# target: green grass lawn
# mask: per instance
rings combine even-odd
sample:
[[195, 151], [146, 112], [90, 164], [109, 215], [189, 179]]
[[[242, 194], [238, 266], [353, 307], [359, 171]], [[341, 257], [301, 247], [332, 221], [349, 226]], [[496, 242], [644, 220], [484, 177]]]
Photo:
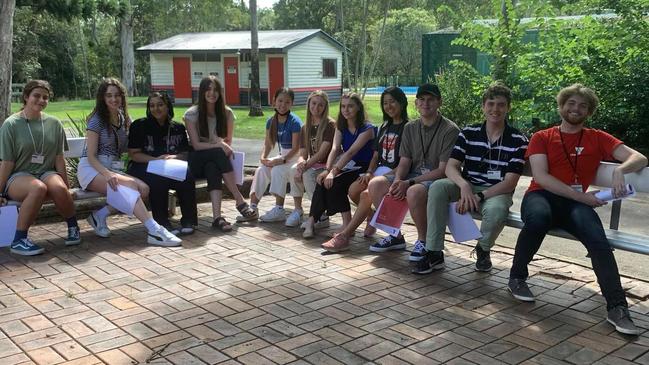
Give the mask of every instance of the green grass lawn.
[[[238, 108], [238, 107], [233, 108], [236, 117], [235, 128], [235, 137], [254, 139], [263, 139], [265, 134], [265, 121], [274, 113], [272, 108], [268, 107], [264, 108], [264, 117], [248, 117], [248, 108], [244, 107]], [[79, 121], [84, 120], [93, 109], [95, 100], [73, 100], [71, 101], [54, 101], [49, 104], [45, 112], [51, 115], [58, 117], [67, 127], [71, 127], [70, 118]], [[379, 96], [366, 96], [365, 103], [369, 119], [374, 124], [378, 126], [382, 123], [382, 115], [379, 103]], [[146, 110], [146, 97], [131, 97], [128, 101], [128, 111], [130, 116], [134, 120], [145, 116]], [[184, 113], [188, 108], [188, 106], [179, 106], [175, 108], [175, 120], [181, 121]], [[304, 121], [306, 114], [306, 106], [295, 106], [292, 110]], [[408, 109], [409, 115], [413, 118], [417, 116], [414, 106], [414, 97], [410, 97]], [[330, 113], [334, 118], [338, 115], [339, 106], [339, 102], [332, 102], [330, 106]], [[18, 111], [21, 105], [13, 102], [11, 107], [13, 112]]]

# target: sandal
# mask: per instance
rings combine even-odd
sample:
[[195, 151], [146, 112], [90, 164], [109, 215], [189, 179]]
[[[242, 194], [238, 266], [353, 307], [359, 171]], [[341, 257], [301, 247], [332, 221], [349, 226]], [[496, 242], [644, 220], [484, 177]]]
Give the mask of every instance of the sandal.
[[212, 226], [213, 228], [217, 228], [221, 230], [221, 232], [228, 232], [232, 231], [232, 225], [228, 222], [222, 217], [218, 217], [213, 221]]
[[245, 202], [235, 207], [241, 215], [236, 217], [236, 221], [239, 222], [245, 222], [257, 220], [259, 218], [258, 211], [255, 209], [250, 208], [249, 204]]

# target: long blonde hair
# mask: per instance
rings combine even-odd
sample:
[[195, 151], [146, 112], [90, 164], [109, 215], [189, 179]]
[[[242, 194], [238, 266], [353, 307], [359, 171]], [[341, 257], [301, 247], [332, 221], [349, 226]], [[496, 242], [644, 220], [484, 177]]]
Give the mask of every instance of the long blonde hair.
[[[319, 90], [314, 90], [309, 96], [306, 103], [307, 107], [304, 138], [303, 145], [306, 146], [310, 146], [310, 137], [309, 133], [313, 125], [313, 121], [314, 117], [311, 113], [310, 108], [310, 102], [313, 97], [320, 97], [324, 100], [325, 106], [318, 127], [316, 134], [316, 143], [315, 150], [318, 151], [322, 142], [324, 134], [329, 125], [335, 122], [332, 118], [329, 117], [329, 100], [328, 95], [325, 91]], [[307, 147], [307, 155], [311, 155], [311, 149]]]

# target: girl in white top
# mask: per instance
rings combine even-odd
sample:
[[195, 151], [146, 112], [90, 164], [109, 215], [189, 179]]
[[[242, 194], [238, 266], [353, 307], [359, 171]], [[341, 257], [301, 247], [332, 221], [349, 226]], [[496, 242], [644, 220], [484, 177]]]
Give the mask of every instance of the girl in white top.
[[[119, 80], [112, 78], [104, 78], [98, 88], [95, 107], [89, 118], [86, 133], [86, 146], [78, 165], [78, 179], [82, 188], [106, 195], [107, 189], [117, 190], [118, 185], [123, 185], [138, 191], [140, 195], [136, 202], [133, 213], [145, 226], [148, 232], [147, 238], [148, 244], [163, 246], [181, 246], [181, 240], [156, 222], [146, 208], [142, 199], [148, 196], [149, 188], [144, 182], [122, 172], [124, 167], [121, 158], [122, 153], [126, 152], [127, 146], [127, 132], [130, 122], [126, 109], [126, 90]], [[111, 234], [106, 223], [107, 216], [115, 210], [107, 205], [89, 216], [88, 221], [98, 236], [107, 237]]]

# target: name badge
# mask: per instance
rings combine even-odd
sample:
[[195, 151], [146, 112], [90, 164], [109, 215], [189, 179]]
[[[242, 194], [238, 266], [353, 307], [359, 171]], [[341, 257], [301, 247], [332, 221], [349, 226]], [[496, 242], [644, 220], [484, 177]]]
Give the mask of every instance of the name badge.
[[489, 170], [488, 169], [487, 174], [488, 179], [494, 179], [501, 180], [501, 171], [499, 170]]
[[31, 158], [31, 163], [38, 164], [43, 164], [44, 162], [44, 155], [38, 154], [33, 154]]
[[111, 168], [117, 170], [123, 170], [124, 166], [124, 162], [120, 160], [116, 160], [111, 162]]
[[583, 194], [583, 189], [582, 185], [578, 184], [573, 184], [569, 186], [574, 190], [578, 192], [582, 192]]

